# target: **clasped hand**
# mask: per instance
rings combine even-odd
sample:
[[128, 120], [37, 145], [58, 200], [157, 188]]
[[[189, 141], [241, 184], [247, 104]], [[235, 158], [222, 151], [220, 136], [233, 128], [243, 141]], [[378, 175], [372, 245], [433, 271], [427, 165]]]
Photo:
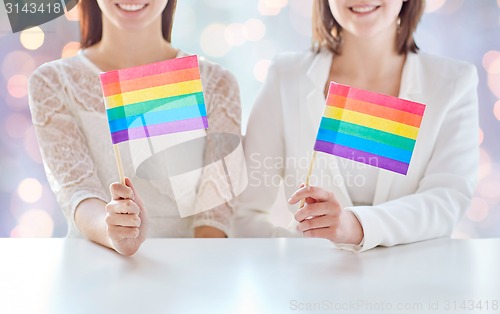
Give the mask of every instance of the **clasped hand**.
[[118, 253], [129, 256], [134, 254], [139, 248], [141, 244], [145, 241], [148, 223], [147, 213], [142, 201], [138, 195], [129, 178], [125, 178], [125, 185], [120, 183], [111, 183], [110, 190], [113, 200], [106, 205], [106, 215], [107, 233], [112, 243], [112, 246]]

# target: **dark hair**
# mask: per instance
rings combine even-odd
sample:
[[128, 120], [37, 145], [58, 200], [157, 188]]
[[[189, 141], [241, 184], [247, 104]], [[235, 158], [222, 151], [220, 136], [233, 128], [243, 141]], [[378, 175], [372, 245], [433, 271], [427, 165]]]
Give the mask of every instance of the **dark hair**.
[[[335, 54], [340, 54], [342, 41], [341, 36], [342, 27], [338, 23], [332, 15], [328, 0], [314, 0], [313, 5], [312, 19], [313, 39], [313, 48], [318, 49], [325, 47]], [[403, 3], [401, 11], [399, 15], [400, 23], [396, 40], [396, 46], [399, 54], [405, 54], [409, 52], [417, 52], [419, 49], [414, 40], [413, 36], [425, 8], [425, 0], [408, 0]]]
[[[81, 44], [81, 48], [87, 48], [99, 42], [102, 37], [102, 13], [98, 5], [96, 0], [81, 0], [79, 4], [80, 18]], [[177, 0], [169, 0], [162, 14], [162, 29], [163, 37], [169, 42], [171, 42], [171, 35], [173, 24], [173, 19]]]

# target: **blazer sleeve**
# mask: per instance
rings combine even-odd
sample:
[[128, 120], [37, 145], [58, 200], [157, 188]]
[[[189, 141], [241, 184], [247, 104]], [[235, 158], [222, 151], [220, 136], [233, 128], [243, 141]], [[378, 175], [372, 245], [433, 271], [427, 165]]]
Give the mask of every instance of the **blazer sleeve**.
[[237, 210], [233, 233], [237, 237], [268, 237], [275, 236], [279, 230], [284, 228], [275, 227], [269, 220], [271, 208], [277, 197], [283, 174], [283, 169], [276, 165], [275, 161], [284, 158], [285, 150], [284, 146], [282, 100], [280, 94], [279, 72], [275, 63], [270, 66], [266, 80], [256, 99], [249, 118], [246, 135], [244, 139], [244, 148], [248, 174], [248, 187], [237, 199]]
[[364, 242], [362, 246], [340, 246], [346, 249], [354, 251], [364, 251], [379, 245], [387, 246], [424, 240], [444, 236], [449, 236], [469, 205], [476, 185], [479, 160], [478, 129], [478, 106], [477, 89], [478, 79], [475, 67], [468, 64], [457, 77], [450, 105], [446, 107], [445, 119], [440, 127], [432, 155], [416, 192], [412, 194], [374, 206], [364, 206], [347, 208], [357, 216], [361, 223], [364, 231]]

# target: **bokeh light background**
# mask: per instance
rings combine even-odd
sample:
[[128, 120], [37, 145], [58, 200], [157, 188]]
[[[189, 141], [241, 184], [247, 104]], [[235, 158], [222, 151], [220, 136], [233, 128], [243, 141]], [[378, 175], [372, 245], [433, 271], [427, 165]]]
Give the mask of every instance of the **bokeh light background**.
[[[42, 63], [64, 57], [73, 56], [79, 49], [79, 33], [77, 8], [54, 21], [16, 34], [11, 34], [4, 6], [0, 5], [0, 237], [63, 237], [66, 233], [66, 223], [46, 180], [30, 116], [27, 95], [28, 76]], [[480, 181], [471, 206], [455, 231], [454, 236], [459, 238], [500, 237], [500, 0], [428, 0], [427, 9], [417, 33], [417, 42], [423, 51], [465, 60], [476, 65], [480, 76], [479, 93], [481, 156]], [[271, 59], [278, 53], [290, 50], [305, 50], [310, 46], [311, 22], [311, 0], [254, 0], [250, 1], [204, 0], [179, 0], [173, 33], [173, 45], [188, 52], [199, 54], [221, 64], [233, 72], [240, 84], [242, 98], [244, 131], [253, 101], [265, 77]]]

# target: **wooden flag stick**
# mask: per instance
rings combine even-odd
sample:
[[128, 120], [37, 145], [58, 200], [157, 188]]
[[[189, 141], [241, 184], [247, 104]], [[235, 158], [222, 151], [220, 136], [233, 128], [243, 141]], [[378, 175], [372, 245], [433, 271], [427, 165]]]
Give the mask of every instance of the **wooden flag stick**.
[[119, 149], [118, 144], [113, 144], [114, 151], [115, 155], [116, 162], [119, 174], [121, 184], [125, 184], [125, 179], [124, 172]]
[[[306, 187], [309, 186], [310, 177], [312, 173], [313, 170], [316, 157], [316, 151], [313, 151], [313, 154], [310, 163], [307, 176], [306, 178], [305, 185]], [[300, 201], [299, 208], [301, 208], [304, 206], [305, 200], [306, 199], [303, 199]]]

